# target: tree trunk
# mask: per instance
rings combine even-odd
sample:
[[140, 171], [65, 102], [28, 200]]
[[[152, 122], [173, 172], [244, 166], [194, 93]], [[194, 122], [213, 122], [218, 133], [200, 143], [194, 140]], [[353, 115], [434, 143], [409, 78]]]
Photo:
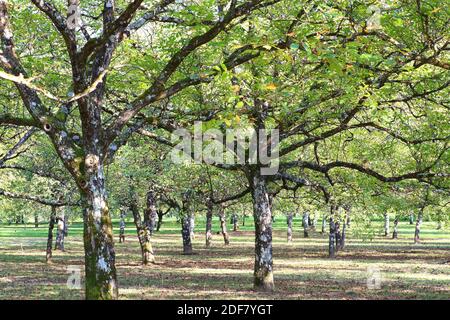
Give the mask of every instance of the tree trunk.
[[391, 238], [396, 239], [398, 238], [398, 224], [399, 220], [397, 216], [394, 221], [393, 237]]
[[316, 229], [316, 228], [318, 220], [318, 215], [316, 211], [314, 214], [313, 223], [312, 221], [312, 226], [314, 229], [315, 231]]
[[162, 224], [163, 218], [163, 211], [161, 210], [157, 210], [158, 218], [156, 230], [157, 231], [159, 232]]
[[50, 262], [52, 257], [52, 251], [53, 231], [56, 218], [56, 207], [52, 206], [51, 209], [51, 213], [49, 221], [48, 235], [46, 253], [46, 262]]
[[59, 217], [56, 219], [57, 223], [57, 233], [55, 245], [55, 250], [59, 250], [64, 251], [64, 242], [65, 234], [64, 232], [65, 226], [64, 220], [65, 221], [64, 215], [63, 217]]
[[255, 255], [254, 278], [254, 289], [260, 291], [274, 291], [273, 268], [272, 245], [272, 218], [266, 184], [266, 178], [258, 172], [256, 172], [249, 178], [252, 191], [253, 208], [255, 225]]
[[142, 222], [138, 207], [136, 202], [132, 201], [130, 208], [132, 212], [139, 242], [141, 248], [142, 262], [145, 266], [149, 263], [154, 263], [155, 259], [151, 242], [151, 238], [150, 234], [149, 223]]
[[122, 211], [120, 216], [119, 229], [119, 243], [125, 242], [125, 226], [126, 228], [125, 219], [125, 213], [126, 212]]
[[227, 230], [226, 219], [224, 210], [223, 206], [220, 206], [219, 209], [219, 214], [220, 222], [221, 232], [223, 236], [225, 245], [229, 245], [229, 236]]
[[66, 213], [66, 215], [64, 215], [64, 228], [63, 233], [64, 231], [64, 236], [67, 237], [68, 235], [68, 221], [69, 217]]
[[306, 211], [303, 215], [302, 222], [303, 229], [305, 238], [309, 237], [309, 233], [308, 232], [310, 220], [309, 213], [307, 212]]
[[340, 247], [341, 238], [340, 223], [337, 221], [335, 224], [335, 238], [336, 244], [335, 248], [336, 254], [339, 251]]
[[206, 235], [205, 233], [206, 241], [206, 247], [210, 248], [212, 240], [212, 225], [213, 209], [213, 205], [212, 201], [208, 200], [207, 203], [206, 225]]
[[146, 224], [149, 231], [150, 236], [152, 236], [155, 230], [156, 226], [157, 213], [156, 206], [156, 200], [154, 194], [155, 193], [151, 190], [147, 193], [146, 204], [146, 209], [144, 213], [144, 223]]
[[38, 228], [39, 226], [39, 219], [38, 214], [35, 214], [34, 217], [34, 222], [35, 228]]
[[345, 248], [346, 234], [346, 219], [344, 219], [342, 232], [339, 246], [341, 250]]
[[420, 230], [422, 222], [422, 210], [423, 210], [422, 208], [418, 215], [418, 217], [416, 223], [415, 231], [414, 242], [416, 244], [420, 242]]
[[442, 221], [440, 220], [438, 221], [437, 230], [443, 229], [442, 228]]
[[193, 252], [192, 245], [192, 241], [190, 233], [191, 225], [190, 227], [191, 219], [190, 215], [189, 215], [182, 217], [182, 229], [183, 249], [183, 254], [188, 255], [192, 254]]
[[326, 216], [324, 213], [322, 220], [322, 226], [321, 233], [323, 234], [325, 233], [326, 225]]
[[291, 213], [289, 213], [287, 217], [287, 239], [288, 243], [291, 243], [292, 241], [292, 228], [293, 214]]
[[112, 223], [107, 204], [107, 199], [104, 181], [103, 168], [99, 165], [96, 173], [92, 173], [86, 187], [86, 191], [83, 198], [84, 236], [85, 260], [85, 277], [86, 299], [91, 300], [106, 300], [117, 299], [118, 295], [118, 291], [115, 261], [115, 255], [113, 239]]
[[336, 234], [336, 225], [334, 221], [335, 211], [335, 209], [333, 205], [331, 205], [330, 220], [330, 224], [329, 243], [329, 257], [331, 258], [335, 258], [336, 252], [335, 242]]
[[232, 216], [233, 232], [236, 232], [238, 229], [238, 218], [237, 214], [234, 213]]
[[390, 232], [390, 226], [389, 215], [386, 211], [386, 213], [384, 213], [384, 230], [385, 234], [383, 235], [388, 236]]

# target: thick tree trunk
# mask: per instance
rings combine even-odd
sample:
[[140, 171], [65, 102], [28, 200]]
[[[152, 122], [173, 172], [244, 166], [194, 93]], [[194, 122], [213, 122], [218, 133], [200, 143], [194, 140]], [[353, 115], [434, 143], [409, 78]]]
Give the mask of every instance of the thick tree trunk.
[[156, 226], [157, 214], [156, 205], [156, 201], [154, 193], [151, 189], [147, 194], [146, 203], [146, 209], [144, 213], [144, 223], [146, 224], [150, 234], [150, 236], [152, 236], [155, 230]]
[[399, 220], [397, 216], [394, 221], [394, 225], [393, 234], [392, 238], [395, 239], [399, 238], [398, 237], [398, 224]]
[[261, 176], [259, 172], [255, 172], [249, 180], [252, 191], [252, 195], [255, 226], [255, 255], [254, 278], [254, 289], [260, 291], [274, 291], [273, 268], [272, 245], [272, 217], [267, 190], [265, 177]]
[[130, 208], [132, 212], [139, 242], [141, 248], [142, 262], [145, 266], [149, 263], [154, 263], [155, 259], [151, 243], [151, 239], [149, 225], [148, 223], [142, 222], [138, 207], [136, 202], [132, 201]]
[[224, 243], [225, 245], [229, 245], [229, 236], [227, 230], [226, 219], [224, 209], [222, 205], [221, 207], [220, 205], [219, 210], [220, 226], [222, 235], [224, 239]]
[[113, 239], [112, 223], [107, 204], [107, 199], [104, 181], [103, 169], [100, 163], [94, 173], [90, 173], [90, 177], [85, 189], [85, 193], [83, 197], [84, 238], [85, 258], [85, 277], [86, 299], [91, 300], [104, 300], [117, 299], [118, 295], [118, 289], [115, 262], [115, 255]]
[[384, 235], [387, 236], [390, 234], [390, 226], [389, 215], [386, 211], [386, 213], [384, 213]]
[[416, 244], [420, 242], [420, 230], [422, 222], [422, 210], [423, 210], [422, 208], [418, 215], [418, 217], [416, 223], [415, 231], [414, 242]]
[[310, 219], [308, 211], [303, 214], [302, 223], [303, 229], [305, 238], [309, 237], [308, 228], [309, 230]]
[[292, 242], [292, 230], [293, 214], [291, 213], [289, 213], [287, 217], [287, 242], [290, 243]]
[[212, 201], [208, 200], [207, 203], [206, 225], [206, 231], [205, 235], [206, 239], [206, 247], [210, 248], [212, 241], [212, 225], [213, 209], [213, 205]]
[[182, 230], [183, 250], [183, 254], [188, 255], [192, 254], [193, 252], [192, 245], [192, 241], [190, 233], [191, 225], [190, 227], [191, 219], [190, 215], [189, 215], [182, 217]]
[[56, 218], [56, 207], [52, 206], [51, 209], [51, 213], [49, 221], [48, 235], [46, 253], [46, 262], [50, 262], [52, 257], [52, 251], [53, 231]]

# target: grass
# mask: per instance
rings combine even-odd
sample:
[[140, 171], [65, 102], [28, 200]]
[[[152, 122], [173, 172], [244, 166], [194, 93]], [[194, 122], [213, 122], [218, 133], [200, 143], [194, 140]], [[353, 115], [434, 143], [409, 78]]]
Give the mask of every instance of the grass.
[[[328, 236], [312, 231], [309, 238], [303, 238], [299, 219], [294, 220], [294, 242], [286, 244], [286, 221], [280, 217], [274, 224], [274, 261], [275, 293], [269, 294], [252, 292], [252, 275], [254, 256], [254, 238], [252, 221], [248, 217], [245, 227], [241, 226], [238, 232], [230, 231], [231, 245], [224, 246], [222, 236], [214, 233], [213, 247], [209, 249], [204, 248], [204, 220], [199, 218], [196, 222], [195, 255], [185, 256], [181, 254], [182, 248], [180, 226], [173, 220], [167, 219], [161, 231], [154, 236], [153, 243], [158, 263], [145, 267], [140, 264], [140, 251], [132, 223], [127, 223], [125, 243], [121, 244], [116, 240], [116, 261], [121, 299], [450, 299], [450, 232], [446, 230], [436, 230], [435, 222], [423, 222], [421, 234], [422, 243], [413, 245], [414, 226], [405, 221], [399, 223], [399, 239], [395, 240], [379, 235], [371, 240], [352, 238], [353, 225], [348, 232], [346, 249], [338, 253], [338, 257], [332, 260], [327, 257]], [[32, 225], [0, 225], [0, 299], [83, 299], [83, 290], [69, 289], [66, 285], [69, 275], [67, 266], [79, 266], [83, 275], [82, 224], [76, 221], [69, 228], [69, 235], [66, 239], [66, 252], [54, 252], [53, 264], [45, 264], [45, 253], [47, 226], [43, 224], [37, 228]], [[381, 276], [381, 285], [379, 289], [368, 289], [367, 279], [371, 269]], [[212, 228], [216, 232], [220, 229], [216, 217]], [[382, 220], [374, 222], [381, 234]], [[118, 231], [118, 222], [114, 221], [114, 229]]]

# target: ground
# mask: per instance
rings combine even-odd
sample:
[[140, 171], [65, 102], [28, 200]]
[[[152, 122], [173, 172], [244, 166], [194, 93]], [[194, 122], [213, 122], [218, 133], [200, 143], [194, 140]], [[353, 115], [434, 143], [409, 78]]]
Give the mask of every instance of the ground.
[[[146, 266], [140, 265], [140, 251], [132, 222], [127, 222], [126, 243], [118, 243], [118, 226], [115, 220], [115, 240], [117, 272], [121, 299], [355, 299], [450, 299], [450, 232], [446, 230], [436, 230], [436, 222], [424, 222], [422, 229], [422, 243], [413, 245], [414, 226], [403, 220], [399, 225], [400, 238], [396, 240], [381, 235], [382, 221], [375, 222], [377, 234], [371, 239], [361, 236], [354, 227], [350, 228], [345, 250], [339, 252], [336, 259], [328, 259], [327, 254], [328, 247], [327, 236], [317, 232], [311, 232], [310, 238], [303, 238], [299, 217], [294, 222], [294, 240], [292, 244], [286, 243], [286, 223], [284, 218], [278, 217], [274, 225], [274, 265], [275, 293], [269, 294], [252, 292], [252, 275], [254, 256], [254, 237], [250, 220], [236, 232], [230, 231], [231, 244], [225, 247], [222, 236], [215, 233], [219, 230], [218, 219], [214, 221], [213, 247], [207, 250], [204, 245], [204, 220], [197, 218], [194, 245], [195, 255], [187, 256], [181, 254], [182, 248], [180, 226], [172, 219], [167, 219], [161, 231], [154, 236], [153, 243], [157, 259], [157, 264]], [[80, 268], [83, 277], [82, 227], [80, 222], [73, 222], [69, 228], [69, 235], [66, 239], [66, 252], [54, 252], [53, 264], [46, 264], [45, 257], [47, 226], [43, 224], [36, 228], [32, 225], [0, 225], [0, 299], [82, 299], [84, 295], [83, 289], [69, 289], [66, 284], [70, 274], [68, 268]], [[376, 281], [368, 284], [368, 278]]]

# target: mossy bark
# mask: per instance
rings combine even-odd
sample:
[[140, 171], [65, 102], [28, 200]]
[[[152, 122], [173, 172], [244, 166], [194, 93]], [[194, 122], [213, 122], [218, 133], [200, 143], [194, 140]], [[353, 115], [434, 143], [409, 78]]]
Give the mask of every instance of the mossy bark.
[[52, 251], [53, 231], [56, 218], [56, 207], [52, 206], [51, 209], [51, 213], [49, 221], [48, 235], [46, 253], [46, 262], [50, 262], [52, 257]]
[[136, 228], [139, 243], [141, 248], [142, 264], [145, 265], [155, 262], [155, 258], [151, 242], [151, 238], [149, 224], [145, 222], [142, 222], [138, 207], [136, 202], [133, 200], [130, 206], [131, 213], [132, 211], [134, 221]]
[[112, 223], [108, 209], [106, 192], [102, 164], [97, 162], [94, 167], [89, 168], [87, 183], [83, 191], [82, 197], [84, 224], [85, 271], [86, 277], [85, 285], [86, 291], [86, 299], [91, 300], [106, 300], [117, 299], [118, 295], [118, 289], [115, 262], [115, 255], [113, 237]]
[[261, 175], [257, 170], [250, 176], [249, 181], [251, 186], [253, 205], [253, 213], [255, 225], [255, 254], [254, 277], [254, 289], [257, 291], [261, 291], [270, 292], [274, 290], [273, 267], [272, 244], [272, 217], [266, 183], [267, 185], [266, 177]]

